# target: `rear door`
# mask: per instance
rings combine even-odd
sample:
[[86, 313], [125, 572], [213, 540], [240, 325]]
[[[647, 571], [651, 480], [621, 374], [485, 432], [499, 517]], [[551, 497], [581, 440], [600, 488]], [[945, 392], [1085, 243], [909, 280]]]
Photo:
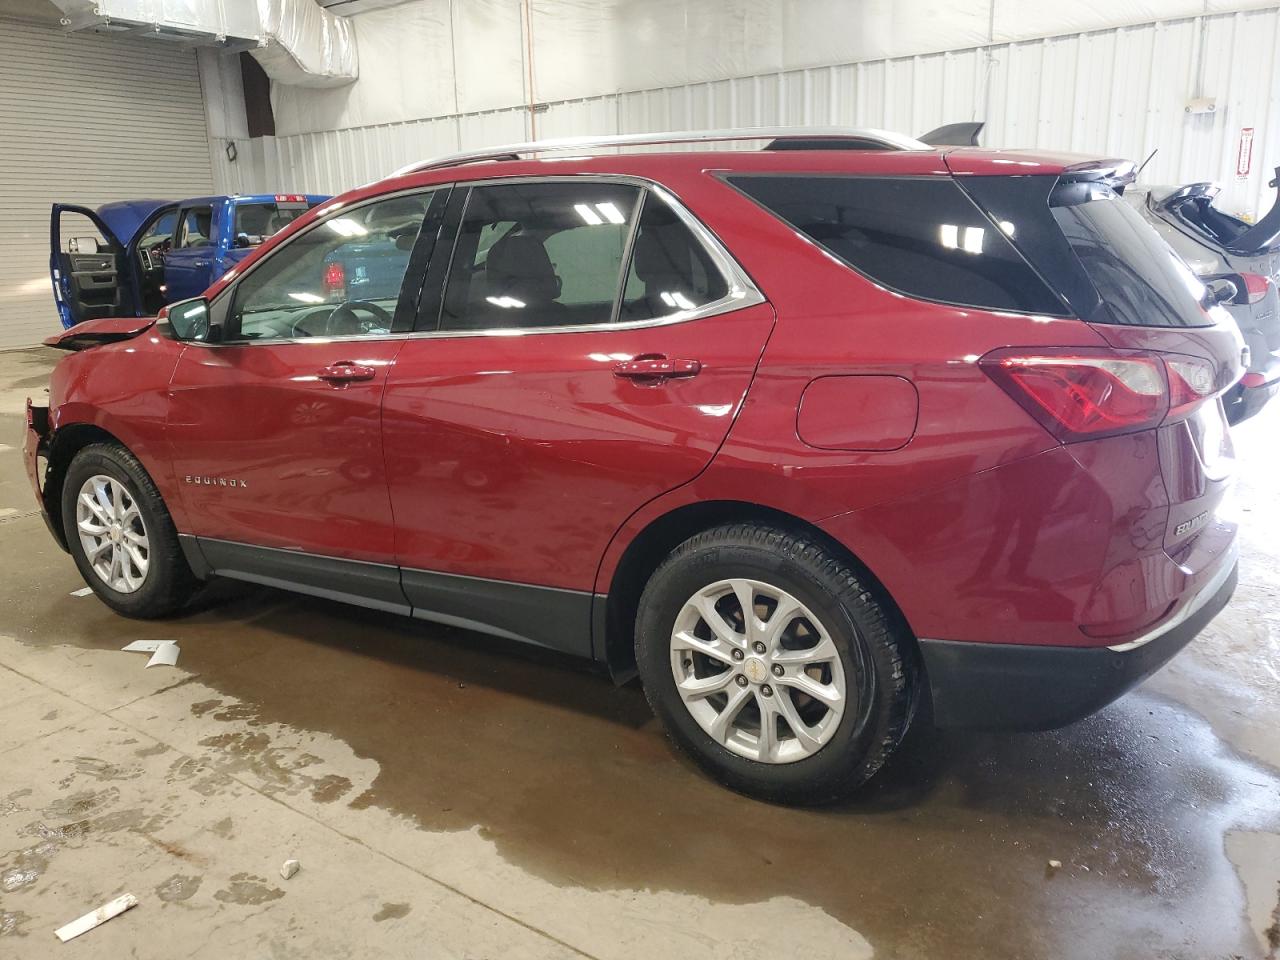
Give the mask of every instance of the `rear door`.
[[56, 304], [64, 329], [86, 320], [123, 315], [130, 316], [137, 312], [132, 295], [134, 285], [129, 271], [131, 267], [125, 246], [95, 211], [77, 205], [53, 204], [50, 228], [50, 272]]
[[580, 178], [490, 184], [455, 192], [456, 243], [447, 276], [436, 260], [426, 289], [444, 291], [434, 304], [425, 297], [417, 334], [406, 343], [389, 377], [383, 417], [397, 553], [406, 594], [418, 614], [463, 622], [578, 654], [589, 654], [589, 600], [598, 564], [611, 537], [633, 512], [660, 494], [692, 479], [709, 463], [739, 409], [774, 321], [774, 312], [713, 238], [687, 212], [635, 184]]

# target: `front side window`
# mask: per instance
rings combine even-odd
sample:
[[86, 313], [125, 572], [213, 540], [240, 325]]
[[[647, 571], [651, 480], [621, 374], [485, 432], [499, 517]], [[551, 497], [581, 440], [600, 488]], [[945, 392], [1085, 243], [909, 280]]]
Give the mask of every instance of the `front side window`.
[[1013, 224], [996, 227], [950, 177], [895, 178], [891, 177], [798, 175], [730, 176], [727, 181], [776, 216], [869, 278], [897, 292], [926, 300], [986, 309], [1055, 314], [1063, 314], [1063, 304], [1010, 243], [1006, 233]]
[[614, 183], [556, 182], [483, 185], [471, 190], [458, 233], [443, 300], [439, 329], [446, 331], [554, 327], [607, 323], [613, 318], [628, 240], [642, 191], [637, 187]]
[[376, 334], [390, 331], [411, 253], [426, 216], [432, 192], [390, 198], [346, 211], [315, 225], [273, 253], [237, 285], [229, 319], [230, 337], [251, 340]]
[[207, 246], [213, 244], [212, 233], [212, 209], [208, 207], [199, 207], [186, 209], [182, 214], [181, 233], [178, 245], [182, 248], [186, 248]]

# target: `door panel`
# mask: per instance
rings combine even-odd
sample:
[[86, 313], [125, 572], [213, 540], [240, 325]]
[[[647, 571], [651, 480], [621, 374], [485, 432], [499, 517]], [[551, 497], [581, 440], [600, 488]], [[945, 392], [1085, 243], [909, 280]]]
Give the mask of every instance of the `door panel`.
[[[190, 527], [184, 533], [263, 546], [293, 549], [341, 558], [386, 562], [394, 558], [393, 533], [380, 433], [380, 406], [389, 368], [403, 339], [189, 345], [174, 374], [168, 434]], [[320, 376], [327, 368], [360, 367], [358, 377]]]
[[50, 268], [56, 302], [63, 327], [68, 328], [85, 320], [134, 314], [128, 264], [123, 246], [95, 211], [79, 206], [56, 204], [52, 207], [50, 241]]
[[[409, 340], [397, 359], [387, 386], [383, 422], [398, 560], [404, 567], [589, 591], [606, 544], [629, 515], [652, 498], [693, 478], [709, 463], [739, 409], [773, 323], [773, 309], [766, 303], [682, 323], [616, 330], [418, 338]], [[701, 362], [696, 373], [664, 378], [615, 369], [621, 362], [660, 357]]]

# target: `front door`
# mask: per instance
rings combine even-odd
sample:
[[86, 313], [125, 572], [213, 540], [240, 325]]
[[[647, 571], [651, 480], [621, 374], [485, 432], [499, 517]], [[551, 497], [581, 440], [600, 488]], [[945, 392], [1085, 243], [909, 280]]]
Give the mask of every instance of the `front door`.
[[[420, 193], [351, 207], [307, 229], [266, 257], [217, 298], [210, 312], [226, 325], [222, 342], [188, 345], [173, 376], [169, 435], [190, 533], [210, 541], [206, 554], [232, 553], [227, 565], [243, 568], [251, 548], [261, 557], [263, 547], [311, 557], [394, 563], [394, 539], [380, 427], [381, 406], [389, 369], [411, 324], [425, 260], [409, 261], [435, 233], [423, 224], [430, 195]], [[358, 247], [358, 259], [379, 282], [340, 286], [332, 283], [336, 268], [350, 260]], [[383, 571], [372, 588], [400, 601], [398, 578]], [[302, 560], [278, 559], [298, 573]], [[340, 575], [352, 583], [349, 568]], [[284, 570], [276, 580], [290, 581]]]
[[56, 304], [63, 328], [68, 328], [85, 320], [136, 315], [136, 305], [133, 301], [129, 259], [124, 244], [94, 210], [76, 205], [56, 204], [52, 207], [50, 237], [50, 270]]
[[465, 203], [440, 308], [419, 320], [435, 332], [408, 340], [389, 376], [383, 422], [397, 550], [406, 595], [418, 612], [582, 654], [589, 653], [590, 590], [606, 544], [629, 516], [651, 499], [693, 478], [709, 463], [739, 409], [774, 320], [773, 312], [710, 238], [699, 239], [685, 214], [633, 184], [576, 179], [476, 186]]

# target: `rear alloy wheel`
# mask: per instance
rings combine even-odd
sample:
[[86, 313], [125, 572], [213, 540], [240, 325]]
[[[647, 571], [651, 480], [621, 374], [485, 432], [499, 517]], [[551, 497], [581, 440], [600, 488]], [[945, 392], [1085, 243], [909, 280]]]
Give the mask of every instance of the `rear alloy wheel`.
[[174, 613], [186, 604], [199, 586], [182, 552], [170, 514], [149, 475], [132, 453], [116, 443], [104, 442], [87, 445], [73, 456], [63, 479], [61, 513], [66, 543], [85, 581], [102, 601], [123, 615], [140, 618], [156, 618]]
[[754, 580], [736, 579], [712, 583], [691, 596], [677, 616], [671, 637], [671, 666], [677, 689], [687, 710], [712, 739], [737, 755], [764, 763], [790, 763], [812, 756], [825, 746], [840, 724], [846, 704], [845, 671], [835, 644], [819, 619], [796, 598], [780, 587]]
[[641, 597], [636, 624], [637, 663], [648, 699], [674, 741], [720, 782], [743, 793], [774, 802], [817, 804], [845, 797], [871, 777], [897, 746], [910, 723], [916, 691], [915, 645], [894, 609], [864, 584], [850, 565], [817, 540], [755, 524], [734, 524], [706, 531], [682, 543], [652, 575]]

